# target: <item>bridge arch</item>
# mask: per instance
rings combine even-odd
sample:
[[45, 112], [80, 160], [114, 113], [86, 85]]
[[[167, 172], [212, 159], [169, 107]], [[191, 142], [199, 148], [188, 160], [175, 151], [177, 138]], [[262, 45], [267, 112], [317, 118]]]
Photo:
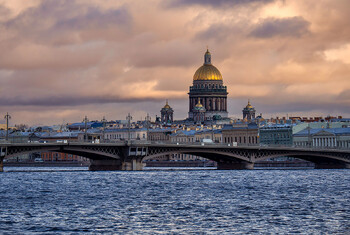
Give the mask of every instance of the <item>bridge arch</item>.
[[317, 152], [314, 153], [310, 152], [306, 153], [300, 152], [291, 152], [289, 153], [287, 152], [282, 154], [280, 153], [269, 154], [263, 157], [257, 158], [255, 162], [260, 161], [272, 158], [279, 157], [291, 157], [304, 160], [311, 162], [315, 164], [315, 168], [350, 168], [350, 155], [348, 161], [344, 159], [344, 156], [337, 156], [336, 154]]
[[7, 147], [7, 153], [4, 158], [9, 158], [14, 157], [25, 154], [29, 154], [39, 152], [55, 152], [62, 153], [71, 154], [95, 160], [100, 159], [107, 159], [105, 158], [114, 159], [120, 159], [120, 153], [118, 150], [114, 150], [106, 148], [85, 148], [74, 146], [65, 146], [34, 146], [30, 147], [26, 146], [16, 147]]

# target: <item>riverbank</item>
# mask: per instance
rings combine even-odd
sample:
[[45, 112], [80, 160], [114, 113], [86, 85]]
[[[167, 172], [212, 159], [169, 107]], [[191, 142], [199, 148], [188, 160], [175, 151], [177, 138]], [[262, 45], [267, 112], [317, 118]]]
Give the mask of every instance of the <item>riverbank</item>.
[[[62, 161], [51, 161], [47, 162], [4, 162], [4, 167], [88, 167], [90, 163], [89, 161], [84, 162]], [[195, 167], [215, 167], [217, 166], [216, 162], [210, 161], [149, 161], [145, 163], [145, 167], [190, 167], [188, 168]], [[265, 161], [263, 162], [258, 162], [254, 164], [255, 168], [263, 167], [264, 168], [284, 167], [288, 168], [289, 167], [293, 168], [298, 167], [306, 167], [310, 168], [314, 167], [314, 163], [310, 162], [302, 161]]]
[[4, 167], [88, 167], [90, 164], [90, 162], [86, 162], [68, 161], [52, 161], [48, 162], [4, 162]]
[[[216, 162], [210, 161], [148, 161], [150, 162], [146, 162], [146, 167], [215, 167], [217, 166]], [[293, 168], [298, 167], [315, 167], [314, 163], [310, 162], [302, 161], [266, 161], [262, 162], [258, 162], [254, 164], [254, 167], [262, 167], [267, 168], [272, 167], [270, 168], [276, 167], [280, 168], [281, 167], [289, 167]]]

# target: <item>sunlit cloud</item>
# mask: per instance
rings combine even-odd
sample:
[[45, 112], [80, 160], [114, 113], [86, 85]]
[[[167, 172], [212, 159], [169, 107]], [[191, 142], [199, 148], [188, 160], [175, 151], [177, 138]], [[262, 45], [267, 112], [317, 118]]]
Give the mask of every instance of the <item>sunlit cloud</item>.
[[175, 119], [186, 118], [188, 110], [188, 90], [195, 72], [203, 63], [203, 55], [207, 46], [211, 52], [213, 64], [220, 70], [229, 93], [229, 116], [239, 117], [249, 97], [260, 114], [272, 115], [283, 113], [328, 114], [348, 116], [350, 108], [350, 57], [349, 0], [334, 1], [330, 0], [290, 1], [269, 0], [261, 1], [239, 0], [201, 1], [197, 0], [143, 1], [26, 0], [0, 0], [0, 113], [11, 112], [12, 122], [53, 124], [71, 120], [80, 121], [84, 115], [98, 119], [105, 115], [111, 119], [124, 118], [129, 111], [139, 119], [147, 113], [156, 116], [167, 98], [175, 111]]

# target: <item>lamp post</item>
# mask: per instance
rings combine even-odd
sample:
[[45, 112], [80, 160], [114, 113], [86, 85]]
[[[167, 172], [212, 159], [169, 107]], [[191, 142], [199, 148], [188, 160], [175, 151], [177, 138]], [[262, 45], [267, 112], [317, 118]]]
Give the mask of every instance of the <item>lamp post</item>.
[[7, 111], [7, 113], [4, 117], [6, 120], [6, 141], [8, 141], [9, 133], [9, 119], [11, 119], [11, 117], [8, 113]]
[[101, 119], [103, 126], [102, 132], [103, 130], [102, 135], [102, 139], [104, 143], [105, 140], [105, 131], [106, 123], [107, 119], [106, 121], [105, 117], [104, 115], [102, 121]]
[[85, 129], [84, 138], [84, 142], [88, 141], [87, 140], [87, 122], [89, 121], [86, 115], [85, 118], [83, 120], [85, 124]]
[[310, 128], [310, 123], [308, 123], [308, 128], [307, 126], [308, 132], [308, 145], [307, 143], [309, 149], [310, 147], [311, 149], [311, 141]]
[[131, 136], [130, 133], [131, 135], [130, 130], [132, 117], [129, 112], [128, 115], [126, 118], [128, 121], [128, 141], [130, 141]]
[[151, 118], [147, 112], [147, 115], [145, 119], [147, 128], [147, 138], [145, 139], [149, 140], [149, 129]]

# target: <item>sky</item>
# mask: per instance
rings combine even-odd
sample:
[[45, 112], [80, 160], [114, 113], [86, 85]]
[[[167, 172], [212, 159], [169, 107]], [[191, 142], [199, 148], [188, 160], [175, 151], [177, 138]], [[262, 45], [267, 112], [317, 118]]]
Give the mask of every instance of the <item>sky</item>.
[[350, 0], [291, 0], [169, 0], [127, 1], [117, 0], [0, 0], [0, 117], [10, 112], [12, 124], [47, 125], [82, 121], [85, 115], [91, 120], [101, 120], [104, 116], [109, 120], [125, 119], [129, 112], [135, 120], [144, 119], [148, 112], [154, 121], [167, 98], [177, 120], [186, 118], [188, 110], [188, 92], [195, 72], [203, 63], [203, 57], [207, 47], [212, 55], [212, 62], [220, 71], [228, 91], [228, 111], [230, 117], [241, 118], [243, 108], [249, 99], [259, 114], [266, 118], [287, 116], [337, 116], [350, 117], [350, 13]]

